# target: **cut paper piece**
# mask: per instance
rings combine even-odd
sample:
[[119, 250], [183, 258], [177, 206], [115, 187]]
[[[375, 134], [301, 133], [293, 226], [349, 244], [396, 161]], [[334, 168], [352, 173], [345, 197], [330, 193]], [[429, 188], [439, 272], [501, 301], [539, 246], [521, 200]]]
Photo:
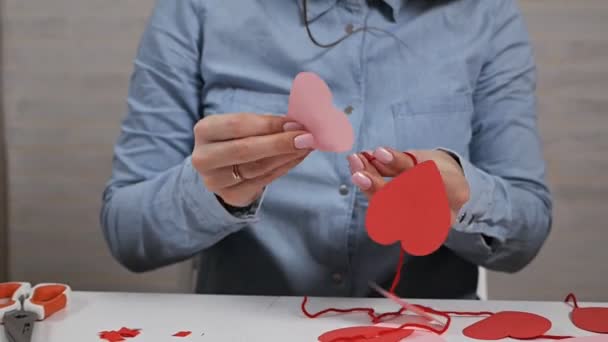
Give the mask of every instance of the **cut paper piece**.
[[327, 332], [318, 337], [319, 342], [365, 342], [369, 341], [378, 342], [398, 342], [412, 334], [414, 330], [406, 329], [398, 329], [386, 327], [368, 326], [358, 326], [354, 327], [351, 327], [339, 329]]
[[508, 311], [502, 311], [469, 326], [463, 330], [463, 334], [467, 337], [482, 340], [499, 340], [504, 338], [527, 339], [532, 339], [543, 336], [546, 332], [550, 330], [552, 325], [551, 321], [541, 316], [534, 314], [522, 312]]
[[107, 341], [110, 342], [116, 342], [125, 341], [125, 339], [119, 332], [115, 331], [103, 331], [99, 333], [99, 338]]
[[415, 331], [412, 335], [408, 337], [406, 341], [409, 342], [445, 342], [447, 341], [440, 336], [434, 333], [430, 332], [419, 331]]
[[403, 249], [411, 255], [418, 256], [428, 255], [440, 248], [447, 238], [451, 224], [451, 214], [446, 190], [440, 173], [434, 161], [425, 161], [394, 178], [373, 195], [370, 201], [366, 217], [366, 227], [369, 237], [378, 244], [389, 245], [399, 241]]
[[[574, 325], [581, 329], [588, 331], [597, 333], [608, 334], [608, 308], [596, 307], [590, 307], [582, 308], [578, 306], [578, 303], [574, 294], [569, 294], [565, 301], [568, 302], [572, 301], [574, 308], [571, 314], [571, 318]], [[608, 341], [608, 337], [605, 337], [607, 342]]]
[[334, 152], [345, 152], [350, 150], [354, 142], [354, 132], [346, 114], [334, 107], [332, 94], [327, 84], [317, 75], [311, 72], [302, 72], [297, 75], [293, 82], [289, 99], [287, 117], [303, 125], [313, 136], [315, 143], [315, 148], [321, 151]]
[[186, 337], [190, 335], [191, 333], [191, 331], [180, 331], [176, 333], [171, 336], [178, 337]]
[[109, 331], [103, 331], [99, 333], [99, 337], [106, 340], [110, 342], [114, 342], [125, 341], [126, 338], [132, 338], [138, 336], [140, 333], [140, 329], [131, 329], [123, 326], [120, 330], [116, 331], [115, 330]]
[[118, 332], [121, 336], [129, 338], [132, 338], [138, 336], [140, 333], [140, 329], [132, 329], [124, 327], [122, 327]]
[[597, 336], [591, 336], [566, 339], [562, 341], [575, 342], [608, 342], [608, 337], [606, 336], [599, 335]]

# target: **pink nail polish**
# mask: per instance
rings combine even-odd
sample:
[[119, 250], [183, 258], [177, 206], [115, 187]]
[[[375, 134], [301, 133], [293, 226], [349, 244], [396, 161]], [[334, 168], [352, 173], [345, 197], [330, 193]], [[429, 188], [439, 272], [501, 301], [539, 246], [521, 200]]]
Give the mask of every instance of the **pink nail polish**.
[[360, 158], [355, 154], [350, 154], [347, 158], [350, 168], [353, 173], [361, 171], [365, 168]]
[[283, 125], [283, 130], [287, 132], [288, 131], [294, 131], [301, 130], [305, 130], [305, 128], [302, 124], [295, 122], [288, 122]]
[[352, 179], [353, 183], [358, 186], [362, 189], [365, 190], [369, 189], [372, 185], [372, 183], [370, 179], [362, 173], [360, 172], [355, 172], [357, 173], [353, 174]]
[[394, 157], [392, 153], [386, 149], [381, 147], [374, 152], [374, 157], [380, 161], [381, 162], [385, 164], [391, 163], [394, 159]]
[[308, 133], [307, 134], [303, 134], [298, 136], [294, 138], [294, 146], [298, 149], [304, 149], [313, 148], [314, 144], [314, 139], [312, 135], [313, 134]]

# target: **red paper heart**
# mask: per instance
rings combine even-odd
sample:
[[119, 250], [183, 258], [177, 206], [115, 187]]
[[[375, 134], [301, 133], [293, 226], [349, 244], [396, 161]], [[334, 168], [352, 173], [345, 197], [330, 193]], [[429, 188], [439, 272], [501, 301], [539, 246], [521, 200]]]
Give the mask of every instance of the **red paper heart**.
[[608, 334], [608, 308], [594, 307], [588, 307], [586, 308], [575, 308], [571, 314], [571, 318], [575, 326], [581, 329], [588, 331], [597, 333]]
[[399, 241], [403, 249], [411, 255], [422, 256], [433, 253], [444, 243], [447, 238], [451, 224], [451, 217], [447, 194], [441, 175], [434, 161], [426, 161], [401, 174], [389, 182], [373, 195], [370, 201], [366, 217], [366, 226], [368, 234], [374, 242], [384, 245], [389, 245]]
[[406, 342], [445, 342], [445, 339], [444, 339], [440, 336], [434, 333], [419, 330], [407, 338]]
[[495, 314], [471, 325], [463, 330], [464, 335], [471, 338], [483, 340], [499, 340], [504, 338], [527, 339], [532, 339], [543, 335], [551, 329], [552, 323], [547, 319], [541, 316], [534, 314], [522, 312], [504, 311]]
[[344, 152], [350, 150], [354, 142], [354, 134], [353, 129], [346, 114], [334, 107], [332, 94], [326, 83], [317, 75], [311, 72], [302, 72], [297, 75], [293, 82], [289, 99], [287, 116], [305, 126], [306, 130], [313, 135], [315, 143], [315, 148], [322, 151], [339, 152]]
[[378, 342], [398, 342], [412, 334], [414, 330], [371, 326], [358, 326], [356, 327], [351, 327], [339, 329], [327, 332], [318, 337], [319, 342], [365, 342], [369, 341]]

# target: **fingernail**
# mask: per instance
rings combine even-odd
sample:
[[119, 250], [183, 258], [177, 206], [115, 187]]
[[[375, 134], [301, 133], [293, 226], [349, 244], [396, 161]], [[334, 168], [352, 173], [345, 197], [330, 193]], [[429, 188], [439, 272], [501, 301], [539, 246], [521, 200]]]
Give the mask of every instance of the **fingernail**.
[[376, 159], [377, 159], [381, 162], [386, 164], [390, 163], [394, 160], [394, 156], [391, 152], [384, 148], [381, 147], [375, 150], [374, 155]]
[[364, 169], [364, 165], [360, 158], [356, 154], [352, 154], [347, 157], [347, 159], [352, 173], [361, 171]]
[[361, 172], [357, 172], [351, 177], [353, 182], [353, 183], [361, 188], [361, 189], [365, 190], [369, 189], [372, 185], [372, 183], [370, 179], [362, 173]]
[[307, 134], [303, 134], [298, 136], [294, 138], [294, 144], [297, 150], [298, 149], [303, 149], [312, 148], [314, 144], [314, 139], [312, 135], [313, 134], [308, 133]]
[[286, 131], [291, 131], [304, 130], [305, 128], [302, 124], [295, 122], [288, 122], [283, 125], [283, 130]]

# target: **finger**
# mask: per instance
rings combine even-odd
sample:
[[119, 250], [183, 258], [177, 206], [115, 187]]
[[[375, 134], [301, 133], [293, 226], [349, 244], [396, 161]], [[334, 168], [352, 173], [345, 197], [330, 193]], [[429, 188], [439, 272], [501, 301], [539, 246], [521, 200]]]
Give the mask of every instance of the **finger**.
[[226, 203], [235, 206], [244, 206], [249, 204], [249, 199], [242, 200], [242, 194], [252, 193], [253, 194], [258, 194], [262, 188], [266, 186], [278, 178], [286, 174], [305, 159], [305, 156], [291, 161], [272, 171], [262, 176], [255, 179], [247, 180], [234, 186], [227, 188], [222, 191], [222, 197]]
[[377, 191], [383, 187], [386, 183], [383, 177], [376, 174], [373, 174], [367, 171], [360, 171], [354, 173], [351, 178], [354, 184], [357, 185], [362, 192], [369, 197], [370, 197]]
[[205, 183], [206, 187], [214, 190], [226, 188], [238, 184], [244, 180], [257, 178], [278, 168], [293, 160], [305, 157], [311, 152], [307, 150], [303, 150], [295, 153], [288, 154], [265, 158], [255, 161], [238, 165], [238, 171], [242, 178], [241, 180], [235, 178], [233, 174], [233, 170], [232, 166], [229, 166], [216, 169], [210, 171], [204, 175]]
[[376, 168], [370, 161], [374, 158], [371, 153], [370, 153], [366, 151], [359, 153], [358, 155], [363, 165], [363, 171], [366, 171], [376, 176], [381, 176], [377, 169]]
[[[393, 149], [384, 147], [378, 147], [373, 154], [374, 160], [371, 162], [383, 177], [395, 177], [403, 172], [413, 168], [416, 164], [416, 155], [414, 151], [409, 151], [406, 153], [397, 151]], [[408, 155], [407, 153], [411, 154], [412, 156]]]
[[242, 164], [270, 157], [297, 152], [301, 150], [306, 150], [310, 151], [314, 145], [314, 139], [310, 133], [299, 131], [294, 131], [262, 136], [249, 137], [235, 140], [198, 145], [194, 148], [197, 150], [193, 155], [193, 161], [200, 172], [216, 169], [237, 164]]
[[268, 115], [264, 115], [249, 113], [231, 113], [227, 114], [222, 114], [210, 115], [199, 121], [194, 128], [195, 136], [198, 142], [210, 142], [223, 141], [242, 138], [252, 136], [260, 136], [274, 134], [291, 130], [303, 129], [304, 127], [294, 122], [290, 122], [285, 116]]

